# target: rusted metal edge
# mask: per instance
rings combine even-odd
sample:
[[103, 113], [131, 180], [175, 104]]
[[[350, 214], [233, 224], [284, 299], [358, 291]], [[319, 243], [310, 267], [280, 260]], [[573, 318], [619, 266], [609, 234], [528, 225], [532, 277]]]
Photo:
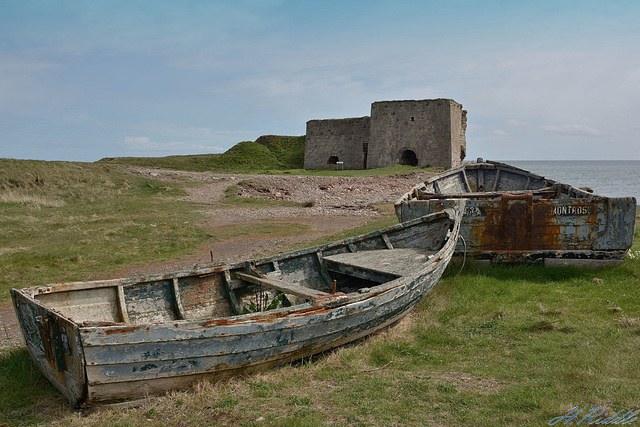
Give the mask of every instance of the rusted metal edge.
[[605, 260], [618, 261], [622, 262], [627, 252], [626, 250], [602, 250], [598, 251], [592, 250], [505, 250], [495, 251], [479, 250], [467, 252], [467, 256], [471, 256], [475, 259], [496, 262], [512, 262], [510, 261], [540, 263], [547, 259], [564, 259], [587, 260]]

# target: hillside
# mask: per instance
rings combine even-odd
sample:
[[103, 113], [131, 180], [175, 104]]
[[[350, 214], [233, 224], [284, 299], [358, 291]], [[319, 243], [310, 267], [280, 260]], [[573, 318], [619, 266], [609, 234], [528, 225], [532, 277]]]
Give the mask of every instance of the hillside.
[[304, 152], [305, 136], [284, 136], [268, 135], [259, 137], [255, 142], [244, 141], [237, 144], [224, 153], [217, 154], [183, 155], [160, 157], [128, 157], [106, 158], [99, 160], [98, 163], [108, 163], [132, 165], [146, 167], [154, 167], [178, 170], [201, 172], [208, 171], [219, 172], [258, 171], [290, 169], [302, 169], [304, 161]]

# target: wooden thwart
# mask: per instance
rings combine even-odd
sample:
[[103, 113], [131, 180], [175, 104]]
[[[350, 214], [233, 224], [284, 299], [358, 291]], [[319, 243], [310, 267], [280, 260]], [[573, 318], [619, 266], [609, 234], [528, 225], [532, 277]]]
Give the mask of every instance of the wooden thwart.
[[363, 251], [355, 253], [343, 253], [324, 257], [328, 269], [339, 273], [361, 277], [360, 274], [354, 274], [358, 271], [366, 271], [378, 273], [385, 276], [395, 277], [399, 277], [423, 266], [434, 252], [421, 249], [411, 248], [399, 248], [397, 249], [390, 249]]
[[280, 280], [255, 276], [245, 273], [238, 272], [236, 275], [239, 279], [252, 283], [261, 285], [268, 288], [310, 300], [314, 299], [314, 298], [327, 295], [327, 293], [319, 290], [309, 288], [293, 283], [291, 283]]

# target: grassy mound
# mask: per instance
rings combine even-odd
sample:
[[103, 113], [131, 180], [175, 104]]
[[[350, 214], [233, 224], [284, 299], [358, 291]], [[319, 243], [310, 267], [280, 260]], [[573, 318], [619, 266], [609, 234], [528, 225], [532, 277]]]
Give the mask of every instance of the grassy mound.
[[218, 154], [187, 155], [159, 157], [130, 157], [108, 158], [101, 159], [98, 163], [106, 163], [123, 164], [147, 167], [157, 167], [177, 170], [196, 171], [209, 171], [226, 172], [293, 169], [303, 168], [305, 136], [278, 136], [270, 135], [261, 137], [254, 142], [248, 141], [240, 142], [224, 153]]
[[291, 169], [296, 169], [303, 168], [304, 162], [305, 140], [305, 136], [282, 136], [268, 135], [259, 137], [255, 142], [263, 145], [271, 151], [282, 164], [284, 168]]

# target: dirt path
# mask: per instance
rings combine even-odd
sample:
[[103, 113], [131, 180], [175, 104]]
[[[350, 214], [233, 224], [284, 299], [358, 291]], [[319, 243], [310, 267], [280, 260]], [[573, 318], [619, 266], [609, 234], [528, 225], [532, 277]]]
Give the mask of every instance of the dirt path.
[[6, 301], [0, 304], [0, 348], [19, 346], [23, 345], [21, 334], [11, 301]]
[[[112, 273], [110, 277], [122, 277], [188, 269], [195, 265], [210, 262], [212, 254], [215, 261], [233, 261], [275, 253], [329, 235], [365, 224], [390, 212], [390, 204], [417, 183], [428, 178], [427, 172], [387, 177], [337, 177], [270, 175], [241, 175], [175, 171], [154, 169], [132, 168], [131, 173], [170, 182], [187, 182], [195, 184], [186, 186], [187, 195], [183, 200], [199, 203], [204, 214], [202, 226], [208, 229], [229, 226], [244, 226], [272, 221], [296, 222], [305, 226], [306, 232], [287, 237], [239, 238], [208, 243], [187, 256], [166, 262], [147, 265], [130, 266]], [[0, 348], [23, 345], [11, 301], [0, 303]], [[226, 188], [233, 185], [238, 187], [237, 196], [303, 203], [307, 206], [281, 206], [253, 208], [231, 208], [223, 202]], [[380, 204], [387, 204], [385, 213], [380, 213]]]

